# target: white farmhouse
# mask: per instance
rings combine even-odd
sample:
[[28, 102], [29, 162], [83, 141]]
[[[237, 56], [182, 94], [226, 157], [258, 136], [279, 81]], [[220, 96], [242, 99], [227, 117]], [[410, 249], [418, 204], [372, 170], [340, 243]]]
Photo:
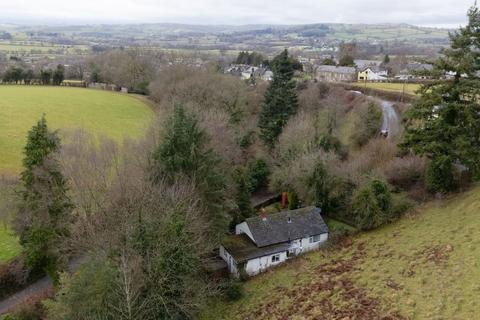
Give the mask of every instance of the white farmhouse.
[[358, 74], [358, 81], [369, 81], [380, 82], [388, 80], [388, 71], [377, 67], [368, 67], [364, 69], [360, 69], [359, 73]]
[[227, 237], [220, 247], [220, 256], [226, 261], [229, 270], [235, 277], [255, 275], [283, 262], [290, 258], [302, 253], [319, 248], [321, 244], [328, 240], [328, 228], [321, 215], [321, 209], [314, 207], [305, 208], [249, 218], [244, 222], [237, 225], [235, 234]]

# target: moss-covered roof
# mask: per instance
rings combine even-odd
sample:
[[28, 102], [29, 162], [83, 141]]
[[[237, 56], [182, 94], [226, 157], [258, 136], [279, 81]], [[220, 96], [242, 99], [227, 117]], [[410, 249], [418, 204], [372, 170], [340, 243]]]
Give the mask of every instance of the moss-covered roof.
[[241, 263], [252, 259], [277, 253], [282, 252], [288, 250], [289, 244], [287, 243], [282, 243], [264, 247], [260, 248], [256, 246], [254, 242], [245, 234], [238, 235], [231, 235], [224, 238], [222, 242], [223, 247], [227, 250], [237, 263]]

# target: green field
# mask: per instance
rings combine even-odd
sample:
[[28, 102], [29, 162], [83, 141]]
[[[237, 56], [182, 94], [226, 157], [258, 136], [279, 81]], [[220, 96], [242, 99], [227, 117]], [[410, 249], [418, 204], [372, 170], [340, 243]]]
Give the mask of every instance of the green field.
[[371, 232], [359, 234], [336, 245], [304, 256], [246, 282], [244, 298], [234, 303], [221, 300], [212, 301], [200, 318], [207, 319], [379, 319], [383, 317], [410, 319], [478, 319], [480, 308], [477, 300], [480, 289], [480, 220], [478, 214], [480, 210], [480, 186], [470, 191], [446, 200], [431, 202], [424, 206], [417, 208], [418, 212], [410, 215], [393, 224]]
[[[16, 174], [20, 171], [23, 148], [25, 144], [27, 132], [44, 113], [51, 129], [61, 129], [83, 128], [95, 135], [104, 135], [120, 142], [126, 137], [136, 138], [141, 136], [149, 125], [153, 115], [153, 111], [142, 99], [132, 96], [111, 92], [78, 88], [33, 86], [0, 86], [0, 149], [2, 153], [0, 157], [0, 174]], [[12, 235], [10, 229], [0, 221], [0, 262], [4, 262], [18, 254], [20, 248], [16, 238]], [[6, 190], [0, 189], [0, 202], [3, 194]], [[6, 218], [10, 215], [2, 213], [0, 218]]]
[[120, 142], [126, 137], [136, 138], [141, 136], [150, 123], [153, 113], [149, 106], [140, 100], [127, 95], [111, 92], [78, 88], [33, 86], [0, 86], [0, 149], [2, 153], [0, 157], [0, 173], [19, 173], [21, 164], [22, 152], [25, 143], [28, 130], [37, 122], [41, 115], [45, 113], [49, 126], [53, 129], [83, 128], [92, 133], [104, 135]]
[[[357, 82], [355, 85], [362, 88], [366, 88], [364, 87], [380, 90], [392, 92], [402, 93], [404, 88], [404, 84], [402, 83], [383, 83], [377, 82], [379, 83], [366, 82], [368, 83], [362, 82]], [[421, 84], [416, 84], [409, 83], [405, 84], [405, 93], [408, 94], [412, 95], [416, 95], [416, 91], [420, 88]]]
[[12, 234], [11, 230], [0, 221], [0, 263], [7, 261], [12, 258], [16, 256], [20, 250], [20, 246], [18, 242], [16, 237]]
[[0, 41], [0, 52], [13, 53], [29, 53], [33, 51], [37, 53], [45, 54], [51, 52], [63, 52], [64, 54], [86, 52], [91, 49], [85, 45], [65, 45], [65, 46], [48, 43], [37, 42], [31, 41]]

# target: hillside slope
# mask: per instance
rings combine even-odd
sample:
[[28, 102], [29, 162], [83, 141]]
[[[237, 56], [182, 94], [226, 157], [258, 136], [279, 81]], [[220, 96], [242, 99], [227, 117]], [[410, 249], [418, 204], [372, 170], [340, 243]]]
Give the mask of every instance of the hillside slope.
[[201, 318], [206, 319], [340, 319], [347, 317], [354, 319], [470, 319], [478, 318], [480, 307], [476, 302], [480, 289], [480, 269], [477, 261], [480, 255], [480, 186], [469, 191], [446, 200], [431, 202], [424, 206], [417, 208], [417, 212], [408, 216], [393, 224], [371, 232], [361, 234], [340, 244], [307, 255], [246, 282], [244, 298], [234, 303], [213, 301]]

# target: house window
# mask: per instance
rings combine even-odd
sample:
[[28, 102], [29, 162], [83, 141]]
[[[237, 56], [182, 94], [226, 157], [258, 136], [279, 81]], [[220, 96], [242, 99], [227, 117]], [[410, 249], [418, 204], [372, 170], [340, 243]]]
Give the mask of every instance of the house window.
[[309, 243], [315, 243], [320, 241], [320, 235], [314, 235], [315, 236], [311, 236], [309, 239]]
[[278, 254], [274, 255], [272, 257], [272, 263], [277, 262], [281, 261], [280, 260], [280, 255]]

